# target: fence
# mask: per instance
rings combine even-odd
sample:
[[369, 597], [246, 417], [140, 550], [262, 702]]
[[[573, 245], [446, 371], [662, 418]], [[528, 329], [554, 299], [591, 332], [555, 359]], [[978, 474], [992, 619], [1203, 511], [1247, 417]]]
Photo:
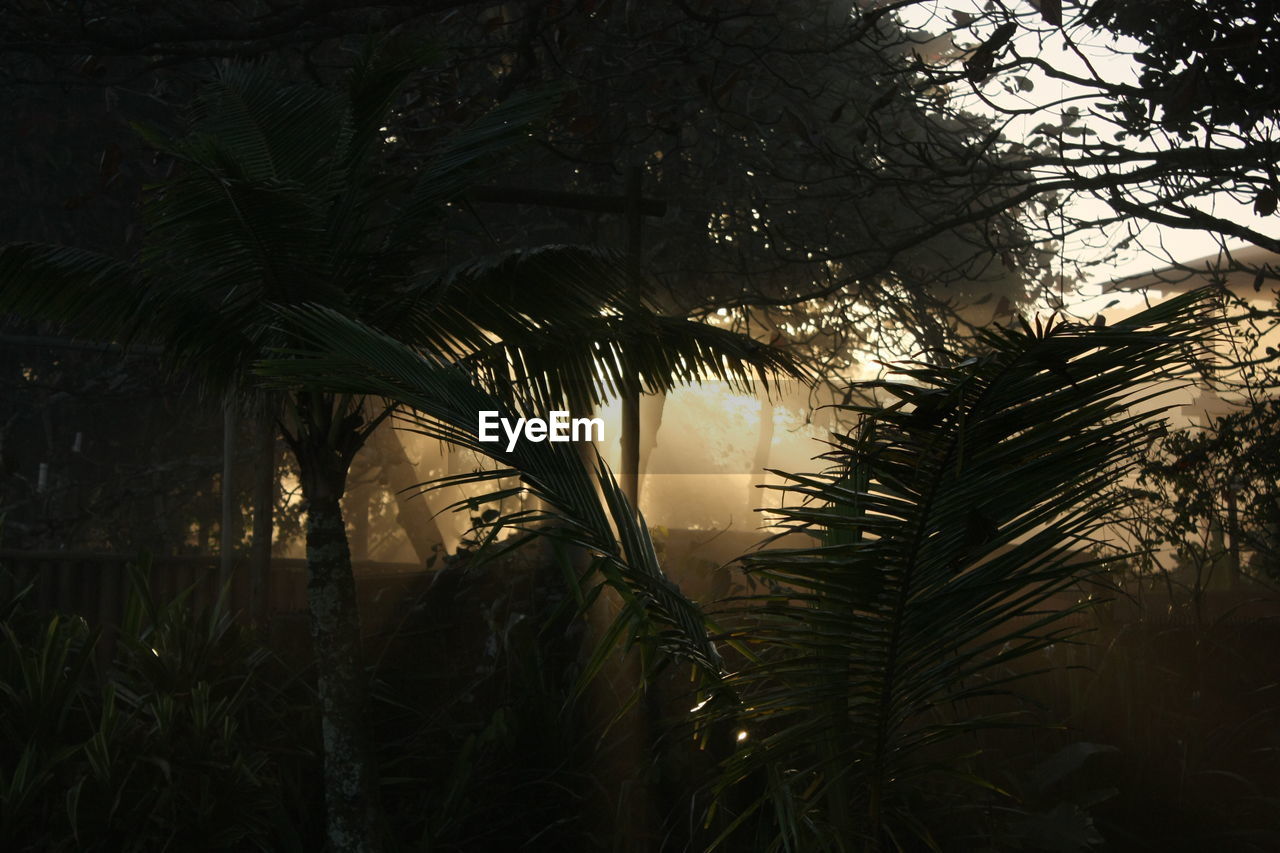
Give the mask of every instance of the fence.
[[[136, 557], [87, 552], [0, 550], [0, 568], [9, 569], [9, 583], [30, 584], [36, 607], [81, 615], [92, 624], [110, 629], [120, 623], [130, 587], [130, 565], [140, 563]], [[1068, 619], [1081, 624], [1151, 622], [1186, 624], [1280, 618], [1280, 602], [1274, 594], [1261, 590], [1205, 591], [1198, 600], [1173, 600], [1161, 590], [1130, 597], [1112, 591], [1100, 597], [1111, 601]], [[413, 563], [357, 562], [353, 565], [364, 630], [372, 634], [385, 626], [405, 597], [427, 588], [434, 574]], [[216, 602], [221, 591], [218, 556], [184, 556], [150, 557], [149, 586], [154, 599], [165, 602], [190, 589], [191, 606], [199, 608]], [[273, 621], [301, 619], [306, 612], [306, 563], [300, 559], [274, 558], [269, 575], [267, 606]], [[250, 611], [250, 579], [243, 562], [234, 570], [226, 601], [230, 610], [246, 622]], [[1043, 609], [1067, 609], [1078, 603], [1080, 594], [1062, 593], [1046, 603]], [[704, 593], [712, 572], [704, 568], [705, 578], [679, 578], [690, 594]], [[688, 547], [672, 547], [676, 564], [692, 562]], [[13, 592], [0, 589], [0, 598]]]
[[[80, 615], [92, 624], [106, 628], [119, 625], [130, 589], [130, 566], [140, 564], [139, 558], [100, 553], [61, 551], [40, 552], [0, 549], [0, 567], [9, 570], [9, 583], [32, 584], [31, 594], [37, 607]], [[427, 584], [432, 574], [413, 563], [356, 562], [354, 568], [363, 624], [375, 630], [406, 595]], [[218, 556], [186, 556], [151, 557], [148, 579], [151, 595], [158, 601], [169, 601], [188, 589], [192, 606], [198, 608], [214, 604], [221, 593]], [[299, 616], [307, 611], [305, 560], [274, 558], [269, 573], [267, 608], [273, 618]], [[225, 598], [230, 610], [244, 620], [250, 611], [250, 582], [246, 566], [238, 564]], [[0, 589], [0, 596], [12, 594], [13, 590]]]

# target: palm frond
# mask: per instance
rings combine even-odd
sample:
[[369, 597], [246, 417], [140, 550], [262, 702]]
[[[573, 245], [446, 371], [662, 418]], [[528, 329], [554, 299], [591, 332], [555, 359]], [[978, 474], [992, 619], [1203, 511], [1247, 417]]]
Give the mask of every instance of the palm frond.
[[335, 119], [346, 115], [341, 94], [318, 86], [285, 82], [269, 65], [236, 63], [225, 66], [202, 90], [194, 106], [190, 133], [172, 146], [189, 161], [216, 172], [227, 172], [240, 180], [315, 185], [329, 170], [330, 164], [341, 161], [349, 122]]
[[170, 291], [180, 297], [199, 292], [220, 309], [261, 311], [263, 302], [335, 301], [342, 299], [343, 289], [331, 279], [324, 265], [328, 200], [299, 186], [277, 181], [246, 181], [213, 171], [195, 170], [174, 180], [149, 196], [144, 211], [150, 238], [142, 259], [148, 267], [166, 270], [182, 284]]
[[138, 320], [152, 295], [150, 283], [140, 272], [124, 262], [99, 253], [73, 248], [21, 243], [0, 247], [0, 311], [21, 314], [31, 318], [66, 324], [76, 331], [86, 331], [96, 337], [114, 340], [131, 337], [138, 331]]
[[558, 524], [557, 535], [597, 556], [601, 579], [617, 591], [625, 604], [619, 618], [633, 637], [645, 638], [670, 655], [692, 662], [712, 681], [721, 673], [719, 654], [708, 637], [696, 605], [686, 599], [662, 571], [642, 520], [630, 507], [603, 462], [592, 471], [585, 466], [577, 448], [569, 443], [519, 442], [509, 451], [504, 443], [480, 442], [478, 435], [478, 411], [496, 411], [513, 420], [516, 416], [499, 400], [476, 387], [467, 368], [412, 349], [390, 337], [321, 306], [281, 309], [281, 318], [298, 331], [309, 348], [264, 361], [258, 370], [273, 384], [283, 387], [314, 386], [329, 392], [384, 396], [414, 411], [421, 432], [493, 459], [503, 468], [463, 478], [471, 482], [518, 475], [531, 494], [556, 510], [552, 516], [524, 515], [524, 522], [553, 520]]
[[730, 331], [681, 318], [664, 316], [634, 298], [617, 254], [584, 246], [563, 245], [516, 251], [468, 262], [434, 279], [414, 281], [398, 298], [385, 301], [374, 324], [447, 360], [465, 363], [485, 389], [515, 407], [536, 411], [564, 408], [583, 412], [625, 392], [664, 393], [678, 386], [716, 380], [743, 391], [766, 390], [780, 376], [806, 380], [804, 372], [783, 352]]
[[785, 353], [732, 332], [680, 318], [672, 318], [633, 309], [627, 316], [582, 318], [518, 334], [511, 334], [467, 360], [487, 388], [509, 388], [517, 404], [536, 411], [567, 407], [580, 411], [628, 393], [666, 393], [677, 387], [719, 381], [745, 394], [769, 389], [778, 376], [805, 377]]
[[1105, 520], [1110, 501], [1100, 487], [1131, 467], [1148, 438], [1147, 422], [1155, 413], [1135, 410], [1156, 395], [1150, 382], [1176, 371], [1204, 335], [1204, 292], [1181, 297], [1105, 330], [1072, 326], [984, 332], [990, 354], [952, 366], [906, 365], [903, 380], [874, 383], [892, 402], [859, 408], [862, 425], [853, 434], [835, 439], [822, 475], [786, 475], [782, 491], [795, 500], [777, 513], [785, 528], [812, 536], [812, 546], [758, 551], [743, 560], [770, 591], [737, 601], [731, 616], [755, 657], [727, 680], [745, 704], [730, 713], [751, 735], [726, 768], [725, 783], [756, 772], [785, 780], [772, 798], [782, 819], [781, 836], [805, 837], [820, 849], [880, 849], [927, 830], [928, 820], [909, 796], [935, 770], [945, 742], [1004, 721], [965, 703], [1007, 688], [1008, 666], [1064, 636], [1058, 613], [1043, 611], [1046, 600], [1108, 560], [1082, 553]]
[[[141, 256], [133, 265], [81, 250], [24, 245], [6, 247], [0, 255], [0, 309], [63, 322], [77, 331], [101, 338], [140, 336], [163, 346], [174, 362], [197, 367], [204, 378], [221, 389], [235, 387], [245, 367], [267, 347], [282, 345], [272, 306], [317, 302], [385, 326], [393, 317], [415, 317], [443, 351], [458, 357], [475, 353], [493, 342], [492, 324], [449, 306], [426, 319], [421, 287], [414, 297], [417, 310], [399, 314], [406, 285], [431, 249], [430, 224], [442, 208], [500, 149], [526, 134], [525, 125], [545, 112], [555, 93], [515, 97], [441, 143], [439, 157], [428, 162], [408, 186], [393, 186], [378, 177], [377, 148], [397, 91], [426, 58], [426, 51], [408, 42], [391, 41], [371, 46], [353, 71], [346, 93], [334, 93], [313, 85], [283, 82], [267, 65], [228, 65], [202, 91], [181, 134], [139, 127], [151, 145], [177, 159], [176, 175], [148, 191], [143, 211], [147, 232]], [[445, 289], [449, 299], [468, 289], [461, 273]]]

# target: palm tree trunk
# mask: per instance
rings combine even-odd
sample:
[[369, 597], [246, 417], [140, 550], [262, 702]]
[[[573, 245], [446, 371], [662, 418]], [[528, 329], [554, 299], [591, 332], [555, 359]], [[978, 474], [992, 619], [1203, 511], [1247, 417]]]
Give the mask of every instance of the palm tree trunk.
[[314, 485], [308, 498], [306, 548], [309, 574], [308, 595], [317, 668], [322, 727], [328, 849], [334, 853], [375, 853], [381, 849], [378, 826], [377, 772], [371, 754], [364, 719], [367, 703], [367, 686], [361, 651], [359, 617], [349, 548], [339, 500], [342, 490], [341, 478]]

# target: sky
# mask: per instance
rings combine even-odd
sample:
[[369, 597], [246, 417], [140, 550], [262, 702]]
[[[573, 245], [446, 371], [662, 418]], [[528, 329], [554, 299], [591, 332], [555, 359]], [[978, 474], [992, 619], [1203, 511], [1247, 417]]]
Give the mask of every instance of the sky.
[[[1217, 237], [1201, 232], [1151, 225], [1144, 226], [1141, 237], [1111, 264], [1088, 269], [1081, 295], [1095, 293], [1112, 280], [1164, 268], [1176, 262], [1193, 261], [1219, 252]], [[1071, 37], [1096, 71], [1105, 78], [1134, 82], [1138, 75], [1134, 64], [1125, 54], [1141, 47], [1135, 42], [1100, 33], [1085, 42], [1086, 32], [1074, 29]], [[1002, 106], [1024, 108], [1069, 98], [1082, 93], [1060, 81], [1047, 79], [1044, 75], [1028, 74], [1032, 90], [1005, 92], [998, 76], [983, 85], [983, 94]], [[1088, 76], [1088, 68], [1076, 54], [1067, 49], [1064, 37], [1058, 33], [1042, 41], [1036, 33], [1023, 31], [1013, 38], [1012, 48], [1025, 56], [1038, 54], [1055, 67], [1080, 76]], [[964, 0], [915, 4], [902, 12], [907, 25], [935, 32], [955, 27], [953, 14], [967, 12], [980, 21], [983, 4]], [[1279, 234], [1274, 217], [1264, 219], [1256, 216], [1250, 207], [1221, 193], [1208, 204], [1213, 213], [1247, 223], [1268, 234]], [[1068, 241], [1062, 253], [1069, 259], [1087, 260], [1102, 257], [1126, 235], [1117, 232], [1110, 235], [1093, 234]], [[1069, 212], [1082, 218], [1109, 214], [1108, 206], [1097, 200], [1076, 200]], [[1013, 138], [1047, 119], [1043, 111], [1009, 123], [1006, 135]], [[990, 28], [974, 33], [961, 29], [955, 38], [961, 43], [976, 43], [990, 34]], [[963, 101], [976, 112], [991, 112], [978, 98], [970, 96]], [[1110, 133], [1114, 130], [1086, 117], [1082, 122], [1097, 129], [1099, 133]], [[1032, 4], [1022, 2], [1020, 11], [1031, 10]], [[1238, 240], [1229, 244], [1230, 248], [1243, 246]]]

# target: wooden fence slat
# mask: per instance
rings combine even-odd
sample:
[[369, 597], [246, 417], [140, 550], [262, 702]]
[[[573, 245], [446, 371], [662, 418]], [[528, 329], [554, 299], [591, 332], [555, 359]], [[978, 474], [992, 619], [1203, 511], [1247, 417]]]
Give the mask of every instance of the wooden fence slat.
[[35, 585], [37, 607], [42, 610], [51, 609], [53, 604], [53, 593], [48, 575], [44, 570], [47, 564], [43, 559], [29, 568], [34, 572], [32, 579]]
[[56, 565], [55, 600], [67, 602], [68, 610], [79, 613], [79, 601], [72, 577], [73, 565], [70, 561], [61, 561]]

